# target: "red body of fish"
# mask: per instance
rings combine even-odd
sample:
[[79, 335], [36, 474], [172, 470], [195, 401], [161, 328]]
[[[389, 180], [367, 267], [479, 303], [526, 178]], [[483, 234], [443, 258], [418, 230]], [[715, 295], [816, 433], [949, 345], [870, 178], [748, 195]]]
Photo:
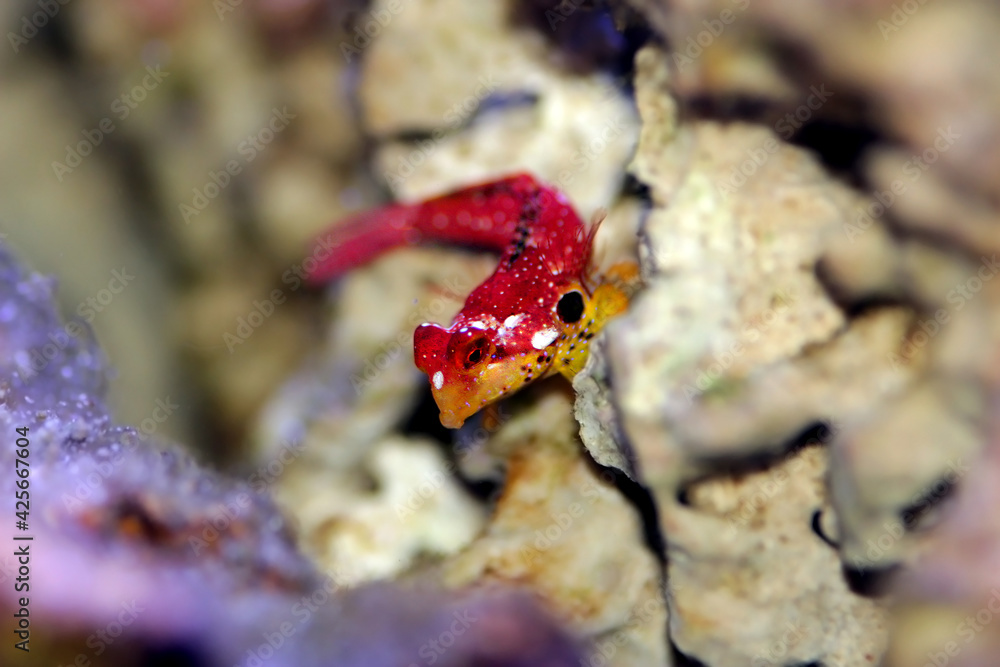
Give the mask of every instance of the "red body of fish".
[[447, 328], [431, 323], [421, 324], [414, 333], [415, 364], [428, 375], [444, 426], [455, 428], [484, 406], [534, 380], [558, 372], [571, 379], [585, 364], [590, 340], [606, 321], [623, 310], [628, 302], [622, 290], [608, 283], [592, 288], [593, 276], [588, 272], [595, 226], [585, 226], [564, 194], [524, 173], [496, 181], [469, 187], [416, 204], [395, 204], [357, 214], [328, 231], [324, 240], [336, 250], [307, 277], [313, 283], [327, 281], [395, 247], [426, 242], [445, 242], [490, 249], [501, 253], [496, 271], [469, 295], [461, 311]]

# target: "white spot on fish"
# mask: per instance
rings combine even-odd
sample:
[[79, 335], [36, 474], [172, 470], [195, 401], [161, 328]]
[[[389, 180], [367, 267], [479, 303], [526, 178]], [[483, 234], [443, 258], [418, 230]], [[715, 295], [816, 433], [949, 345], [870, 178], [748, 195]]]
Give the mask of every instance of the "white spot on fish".
[[432, 380], [434, 388], [438, 390], [442, 389], [444, 379], [442, 371], [437, 371], [433, 376]]
[[552, 343], [558, 336], [557, 330], [553, 329], [544, 329], [533, 334], [531, 342], [533, 347], [538, 350], [543, 349]]
[[504, 319], [503, 326], [506, 329], [510, 329], [514, 327], [524, 318], [524, 313], [512, 315]]
[[478, 321], [468, 322], [468, 327], [483, 330], [487, 329], [487, 326], [482, 322]]

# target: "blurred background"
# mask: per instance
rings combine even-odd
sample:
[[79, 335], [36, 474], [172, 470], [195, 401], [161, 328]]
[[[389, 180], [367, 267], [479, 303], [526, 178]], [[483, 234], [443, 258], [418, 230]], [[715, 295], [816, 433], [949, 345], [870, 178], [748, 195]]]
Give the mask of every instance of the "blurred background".
[[[354, 109], [358, 58], [352, 67], [341, 51], [363, 2], [134, 2], [106, 2], [8, 2], [2, 9], [4, 34], [9, 36], [2, 58], [2, 227], [7, 239], [36, 270], [59, 276], [59, 299], [67, 316], [84, 318], [92, 327], [114, 370], [110, 397], [118, 416], [137, 425], [168, 397], [180, 407], [157, 428], [160, 434], [192, 445], [219, 459], [245, 436], [250, 417], [317, 339], [315, 296], [280, 279], [305, 257], [309, 239], [345, 212], [374, 204], [381, 194], [365, 169], [366, 142]], [[231, 349], [223, 339], [274, 290], [284, 286], [289, 298], [247, 342]]]
[[[395, 664], [449, 624], [454, 605], [495, 614], [467, 653], [449, 652], [446, 664], [473, 665], [482, 646], [520, 645], [537, 608], [517, 599], [457, 601], [363, 586], [379, 580], [433, 581], [446, 587], [525, 586], [545, 602], [537, 653], [575, 665], [588, 652], [620, 665], [995, 665], [1000, 632], [991, 602], [1000, 591], [1000, 425], [1000, 263], [1000, 4], [984, 0], [211, 0], [16, 0], [0, 9], [0, 236], [31, 269], [56, 277], [59, 311], [84, 330], [54, 329], [48, 340], [59, 349], [93, 334], [107, 359], [110, 414], [235, 475], [242, 488], [170, 463], [115, 470], [129, 482], [50, 528], [66, 549], [46, 565], [72, 604], [47, 608], [62, 656], [87, 655], [75, 645], [115, 613], [124, 589], [100, 601], [81, 573], [128, 563], [154, 600], [163, 581], [144, 569], [153, 559], [187, 585], [135, 628], [139, 645], [162, 632], [180, 648], [125, 664], [215, 664], [210, 656], [242, 656], [322, 574], [360, 590], [356, 613], [328, 607], [279, 664], [320, 664], [338, 649], [360, 647], [349, 664]], [[442, 248], [399, 251], [322, 290], [302, 284], [311, 239], [343, 216], [393, 200], [413, 201], [523, 169], [567, 192], [584, 219], [606, 208], [599, 255], [639, 259], [647, 289], [598, 349], [584, 382], [533, 387], [492, 417], [478, 418], [457, 434], [445, 430], [409, 355], [414, 318], [445, 323], [494, 265], [490, 256]], [[256, 503], [207, 557], [186, 543], [248, 486]], [[171, 607], [202, 610], [200, 631], [191, 630]], [[559, 518], [590, 497], [601, 498], [568, 525]], [[387, 637], [399, 636], [398, 654], [373, 658]], [[218, 583], [219, 599], [207, 605], [205, 581]], [[440, 613], [421, 626], [427, 604]]]
[[[402, 138], [405, 147], [437, 127], [453, 137], [494, 106], [531, 106], [534, 93], [553, 73], [606, 72], [606, 86], [626, 86], [631, 56], [648, 31], [641, 21], [616, 26], [611, 7], [577, 3], [551, 21], [552, 3], [520, 3], [492, 8], [481, 18], [470, 8], [470, 36], [504, 15], [521, 31], [535, 31], [531, 56], [516, 56], [520, 70], [504, 73], [488, 60], [518, 46], [484, 47], [481, 63], [446, 67], [398, 62], [400, 53], [426, 52], [435, 39], [431, 27], [423, 27], [418, 7], [372, 7], [367, 1], [109, 1], [55, 3], [12, 2], [1, 10], [9, 48], [2, 53], [3, 87], [2, 170], [5, 195], [0, 213], [6, 238], [36, 270], [59, 276], [59, 298], [65, 313], [90, 324], [113, 366], [110, 400], [123, 421], [139, 424], [168, 395], [181, 406], [158, 427], [158, 434], [189, 443], [215, 460], [226, 460], [245, 438], [251, 418], [320, 337], [318, 291], [301, 288], [301, 267], [310, 239], [343, 215], [391, 199], [394, 168], [380, 170], [370, 161], [374, 146]], [[413, 20], [395, 23], [405, 41], [392, 43], [365, 81], [361, 69], [368, 48], [404, 8]], [[288, 299], [236, 343], [226, 343], [276, 288]], [[479, 170], [484, 177], [508, 172], [533, 161], [523, 157]], [[401, 196], [448, 187], [421, 185], [407, 173]], [[553, 72], [528, 72], [538, 58], [553, 61]], [[525, 78], [529, 86], [523, 91], [496, 90]], [[543, 53], [541, 44], [561, 42], [567, 47]], [[613, 183], [603, 186], [599, 199], [609, 201]], [[128, 282], [118, 289], [114, 271], [124, 272]], [[562, 149], [567, 161], [581, 139]]]

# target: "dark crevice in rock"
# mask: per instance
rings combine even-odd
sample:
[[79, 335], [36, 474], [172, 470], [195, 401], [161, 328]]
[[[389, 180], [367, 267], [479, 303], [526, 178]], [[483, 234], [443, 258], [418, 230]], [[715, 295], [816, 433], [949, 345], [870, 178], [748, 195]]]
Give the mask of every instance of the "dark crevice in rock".
[[514, 24], [532, 28], [545, 37], [558, 54], [563, 67], [579, 74], [600, 69], [616, 75], [631, 74], [635, 54], [654, 34], [642, 16], [625, 3], [602, 0], [521, 0], [513, 6], [511, 19]]
[[859, 172], [859, 165], [865, 153], [879, 138], [877, 132], [870, 127], [862, 125], [854, 125], [826, 119], [817, 119], [804, 124], [790, 139], [792, 143], [814, 151], [832, 172], [853, 174]]
[[682, 653], [676, 645], [671, 640], [670, 647], [672, 658], [672, 664], [676, 667], [710, 667], [709, 665], [695, 658]]
[[852, 592], [865, 597], [880, 597], [887, 593], [891, 587], [896, 574], [901, 570], [901, 565], [895, 564], [879, 567], [853, 567], [845, 563], [842, 568], [845, 579]]
[[869, 312], [885, 308], [907, 305], [901, 294], [877, 293], [868, 293], [861, 297], [849, 293], [840, 286], [832, 275], [826, 261], [821, 257], [815, 266], [814, 273], [826, 293], [835, 304], [842, 310], [849, 319], [854, 319]]
[[816, 509], [812, 515], [811, 524], [812, 531], [824, 542], [834, 549], [839, 549], [839, 544], [825, 533], [822, 527], [822, 518], [823, 514], [821, 509]]
[[418, 400], [410, 413], [404, 420], [400, 430], [406, 436], [424, 436], [432, 439], [443, 445], [447, 445], [450, 449], [453, 439], [452, 431], [442, 425], [439, 418], [440, 411], [435, 402], [429, 383], [425, 382], [421, 384]]
[[945, 476], [929, 488], [912, 504], [900, 510], [899, 517], [902, 524], [907, 531], [913, 530], [928, 522], [928, 517], [934, 509], [954, 496], [957, 486], [956, 480]]
[[400, 431], [405, 435], [427, 437], [437, 442], [449, 463], [449, 468], [455, 472], [454, 477], [470, 494], [479, 500], [491, 505], [502, 490], [502, 479], [470, 479], [461, 473], [458, 459], [462, 450], [475, 445], [481, 434], [477, 429], [467, 429], [481, 421], [481, 413], [471, 417], [464, 428], [458, 433], [443, 426], [440, 421], [440, 411], [434, 400], [429, 383], [423, 382], [421, 386], [418, 400], [410, 414], [404, 420]]
[[636, 508], [642, 522], [644, 544], [654, 553], [662, 568], [666, 562], [666, 546], [665, 539], [660, 529], [660, 524], [656, 502], [651, 492], [641, 484], [631, 479], [621, 471], [611, 468], [602, 468], [614, 475], [616, 489]]
[[144, 649], [138, 663], [142, 667], [207, 667], [213, 663], [196, 647], [188, 644], [174, 642], [157, 646], [149, 646]]
[[806, 447], [813, 446], [824, 446], [829, 443], [835, 433], [829, 421], [816, 421], [808, 425], [797, 434], [787, 440], [785, 447], [772, 451], [759, 451], [746, 455], [713, 457], [702, 462], [704, 468], [710, 472], [693, 479], [682, 485], [678, 495], [678, 500], [685, 505], [689, 504], [686, 500], [689, 496], [691, 488], [705, 482], [724, 477], [741, 477], [746, 475], [765, 471], [795, 455]]

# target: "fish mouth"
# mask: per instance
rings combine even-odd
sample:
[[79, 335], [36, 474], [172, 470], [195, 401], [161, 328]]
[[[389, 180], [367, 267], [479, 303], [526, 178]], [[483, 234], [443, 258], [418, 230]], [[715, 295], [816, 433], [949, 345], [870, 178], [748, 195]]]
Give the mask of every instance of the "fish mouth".
[[443, 426], [450, 429], [459, 429], [464, 423], [464, 421], [473, 413], [460, 415], [452, 411], [446, 411], [442, 410], [440, 414], [440, 421]]
[[519, 361], [492, 364], [473, 376], [453, 378], [445, 382], [438, 389], [432, 380], [431, 384], [432, 394], [440, 411], [440, 421], [445, 428], [455, 429], [461, 427], [465, 420], [496, 400], [513, 393], [523, 385], [524, 381], [517, 371]]
[[461, 388], [444, 386], [440, 389], [435, 389], [432, 384], [432, 394], [440, 412], [440, 421], [443, 426], [450, 429], [460, 428], [466, 420], [488, 404], [493, 399], [476, 396], [472, 396]]

